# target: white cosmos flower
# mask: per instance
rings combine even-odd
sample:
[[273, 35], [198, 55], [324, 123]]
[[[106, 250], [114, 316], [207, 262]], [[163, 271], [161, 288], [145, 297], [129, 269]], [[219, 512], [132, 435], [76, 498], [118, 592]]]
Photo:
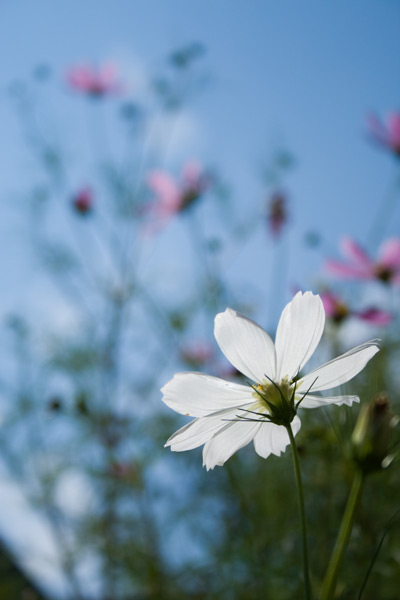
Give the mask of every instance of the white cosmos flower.
[[216, 315], [214, 333], [221, 350], [234, 367], [254, 383], [247, 386], [225, 381], [219, 378], [195, 372], [178, 373], [162, 388], [163, 400], [168, 406], [179, 413], [196, 418], [169, 437], [166, 445], [174, 451], [183, 451], [195, 448], [203, 444], [203, 464], [208, 470], [223, 464], [238, 450], [253, 440], [255, 451], [265, 459], [272, 453], [279, 456], [290, 442], [287, 427], [291, 424], [294, 435], [299, 431], [301, 424], [297, 412], [298, 407], [313, 408], [330, 404], [349, 405], [360, 400], [356, 395], [321, 396], [313, 394], [342, 385], [359, 373], [379, 349], [375, 340], [360, 345], [300, 378], [299, 373], [314, 352], [321, 338], [325, 321], [325, 313], [320, 297], [311, 292], [299, 293], [287, 304], [281, 315], [276, 333], [275, 346], [268, 334], [258, 324], [230, 308]]

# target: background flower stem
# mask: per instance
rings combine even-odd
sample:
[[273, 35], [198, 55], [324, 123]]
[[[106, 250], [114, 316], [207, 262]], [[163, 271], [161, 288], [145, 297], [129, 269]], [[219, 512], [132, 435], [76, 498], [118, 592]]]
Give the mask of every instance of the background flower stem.
[[356, 510], [361, 497], [365, 475], [361, 470], [357, 470], [354, 479], [337, 538], [326, 574], [322, 586], [321, 600], [329, 600], [333, 598], [335, 592], [337, 579], [343, 556], [351, 534]]
[[293, 462], [298, 494], [299, 511], [301, 524], [302, 542], [303, 564], [304, 579], [305, 599], [307, 600], [311, 600], [311, 589], [309, 573], [308, 547], [307, 540], [307, 526], [305, 508], [303, 488], [300, 467], [298, 453], [292, 429], [290, 424], [286, 426], [289, 436], [292, 450]]

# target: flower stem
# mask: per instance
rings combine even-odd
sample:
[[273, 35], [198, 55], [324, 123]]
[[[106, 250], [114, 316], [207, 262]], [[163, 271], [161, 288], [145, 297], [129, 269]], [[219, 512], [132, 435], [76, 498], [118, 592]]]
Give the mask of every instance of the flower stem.
[[355, 514], [362, 492], [365, 474], [360, 470], [357, 470], [354, 479], [337, 538], [323, 583], [322, 587], [321, 600], [331, 600], [334, 596], [338, 574], [343, 557], [344, 552], [347, 546], [352, 530]]
[[298, 494], [298, 501], [301, 526], [302, 541], [303, 561], [304, 582], [305, 600], [311, 600], [311, 589], [309, 573], [308, 548], [307, 541], [307, 526], [305, 508], [303, 489], [298, 453], [292, 429], [290, 423], [286, 427], [289, 437], [292, 450], [293, 462]]

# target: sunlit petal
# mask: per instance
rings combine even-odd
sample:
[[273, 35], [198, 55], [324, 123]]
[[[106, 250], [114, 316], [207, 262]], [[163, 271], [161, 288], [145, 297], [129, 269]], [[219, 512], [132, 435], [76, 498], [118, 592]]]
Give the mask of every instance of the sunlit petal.
[[379, 350], [377, 344], [378, 340], [372, 340], [353, 349], [321, 366], [305, 376], [299, 381], [297, 390], [299, 393], [304, 392], [312, 385], [312, 392], [334, 388], [345, 383], [354, 377], [364, 368], [367, 363]]
[[360, 400], [358, 396], [350, 395], [338, 396], [332, 397], [334, 396], [327, 397], [321, 396], [307, 395], [305, 399], [302, 401], [300, 406], [303, 408], [314, 408], [326, 406], [331, 404], [335, 404], [339, 406], [345, 404], [343, 405], [351, 406], [353, 402], [358, 403]]
[[176, 374], [161, 390], [163, 394], [163, 400], [165, 404], [177, 412], [189, 416], [200, 417], [208, 415], [217, 411], [236, 407], [254, 401], [252, 397], [252, 390], [250, 386], [237, 384], [225, 381], [219, 378], [195, 372], [182, 372]]
[[273, 342], [267, 333], [257, 324], [243, 315], [227, 307], [225, 312], [217, 314], [215, 321], [215, 326], [214, 331], [215, 337], [223, 353], [233, 366], [246, 376], [252, 380], [258, 382], [262, 381], [267, 374], [270, 378], [275, 378], [275, 351]]
[[225, 427], [215, 434], [205, 445], [203, 451], [203, 466], [206, 466], [207, 470], [212, 469], [216, 466], [222, 466], [235, 452], [249, 443], [254, 437], [259, 428], [265, 425], [246, 421], [227, 423]]
[[[284, 427], [271, 423], [264, 423], [258, 430], [254, 438], [254, 444], [255, 450], [260, 457], [266, 458], [271, 454], [278, 456], [283, 452], [290, 443], [289, 435]], [[291, 424], [294, 435], [296, 435], [301, 426], [300, 420], [296, 415]]]
[[289, 304], [284, 308], [279, 322], [276, 336], [277, 380], [282, 379], [285, 375], [291, 380], [306, 363], [314, 352], [321, 338], [325, 321], [325, 312], [320, 297], [309, 292], [303, 294], [299, 291]]
[[172, 435], [165, 444], [166, 447], [170, 446], [172, 451], [183, 451], [195, 448], [207, 442], [213, 435], [226, 426], [230, 419], [237, 418], [238, 411], [235, 409], [226, 409], [228, 410], [219, 411], [205, 417], [197, 418], [184, 426]]

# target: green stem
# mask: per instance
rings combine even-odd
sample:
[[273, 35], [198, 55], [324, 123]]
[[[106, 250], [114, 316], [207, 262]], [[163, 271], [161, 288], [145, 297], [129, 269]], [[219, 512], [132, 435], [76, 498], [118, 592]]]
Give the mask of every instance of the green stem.
[[300, 515], [302, 540], [303, 560], [304, 583], [305, 595], [305, 600], [311, 600], [311, 589], [309, 573], [308, 547], [307, 544], [307, 526], [302, 481], [299, 460], [297, 449], [291, 425], [290, 424], [286, 426], [290, 440], [292, 450], [293, 462], [298, 494], [299, 513]]
[[362, 492], [365, 474], [359, 469], [355, 475], [354, 479], [337, 538], [326, 574], [322, 586], [321, 600], [331, 600], [334, 596], [338, 574], [342, 561], [344, 553], [350, 537], [353, 525], [355, 514]]

